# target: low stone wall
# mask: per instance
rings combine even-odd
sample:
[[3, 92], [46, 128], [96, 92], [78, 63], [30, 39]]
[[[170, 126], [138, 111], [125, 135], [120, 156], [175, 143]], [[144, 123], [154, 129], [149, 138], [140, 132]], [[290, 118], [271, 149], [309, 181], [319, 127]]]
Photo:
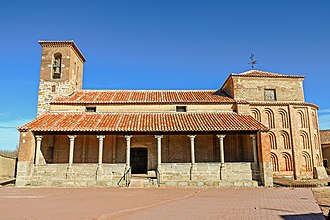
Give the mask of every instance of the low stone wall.
[[[125, 164], [103, 164], [99, 167], [98, 164], [73, 164], [72, 166], [68, 166], [68, 164], [47, 164], [43, 165], [34, 166], [31, 168], [30, 175], [26, 175], [24, 179], [20, 179], [17, 184], [19, 186], [25, 186], [29, 185], [34, 186], [116, 186], [119, 184], [124, 185], [125, 182], [119, 183], [125, 172]], [[27, 171], [30, 168], [26, 168]]]
[[16, 163], [16, 158], [9, 157], [1, 155], [0, 156], [0, 178], [11, 178], [15, 177]]
[[[100, 166], [97, 164], [74, 164], [70, 166], [67, 164], [46, 164], [35, 166], [26, 164], [19, 162], [19, 172], [23, 173], [17, 181], [17, 186], [99, 186], [125, 186], [126, 182], [124, 178], [126, 167], [125, 163], [109, 164], [103, 164]], [[160, 165], [157, 172], [159, 177], [160, 185], [175, 186], [257, 186], [257, 182], [252, 179], [251, 163], [227, 163], [223, 164], [217, 163], [198, 163], [194, 164], [188, 163], [164, 163]]]
[[226, 163], [221, 165], [220, 163], [197, 163], [193, 164], [187, 163], [163, 163], [158, 170], [160, 175], [160, 182], [169, 181], [185, 181], [189, 180], [200, 181], [215, 181], [224, 180], [231, 181], [242, 180], [242, 181], [246, 180], [251, 181], [252, 177], [251, 163], [245, 162], [240, 163]]

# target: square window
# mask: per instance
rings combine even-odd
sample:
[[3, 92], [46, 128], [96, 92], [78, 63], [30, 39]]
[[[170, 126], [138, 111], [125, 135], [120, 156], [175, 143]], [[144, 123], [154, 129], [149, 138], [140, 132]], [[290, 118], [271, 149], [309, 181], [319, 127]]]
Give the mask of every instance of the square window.
[[96, 112], [96, 107], [86, 107], [85, 111], [88, 112]]
[[267, 101], [276, 101], [276, 90], [274, 89], [265, 89], [264, 92], [264, 100]]
[[176, 112], [186, 112], [187, 111], [187, 107], [185, 106], [176, 106]]

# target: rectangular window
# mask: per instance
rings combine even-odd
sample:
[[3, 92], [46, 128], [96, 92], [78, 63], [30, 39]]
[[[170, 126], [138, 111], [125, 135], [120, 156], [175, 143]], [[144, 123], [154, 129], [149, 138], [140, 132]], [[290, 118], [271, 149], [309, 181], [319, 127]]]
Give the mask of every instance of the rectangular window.
[[187, 111], [187, 107], [185, 106], [176, 106], [176, 112], [186, 112]]
[[328, 168], [328, 161], [329, 160], [325, 159], [323, 161], [323, 166], [326, 168]]
[[96, 107], [86, 107], [85, 111], [88, 112], [96, 112]]
[[276, 90], [274, 89], [265, 89], [264, 92], [264, 100], [267, 101], [276, 101]]

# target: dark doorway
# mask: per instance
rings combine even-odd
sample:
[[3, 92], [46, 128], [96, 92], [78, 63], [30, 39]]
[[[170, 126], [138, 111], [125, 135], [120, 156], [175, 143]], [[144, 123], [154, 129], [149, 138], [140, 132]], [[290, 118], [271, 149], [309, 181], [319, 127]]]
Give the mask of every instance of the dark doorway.
[[148, 156], [147, 148], [131, 148], [131, 153], [130, 162], [132, 169], [132, 174], [147, 174], [147, 170]]

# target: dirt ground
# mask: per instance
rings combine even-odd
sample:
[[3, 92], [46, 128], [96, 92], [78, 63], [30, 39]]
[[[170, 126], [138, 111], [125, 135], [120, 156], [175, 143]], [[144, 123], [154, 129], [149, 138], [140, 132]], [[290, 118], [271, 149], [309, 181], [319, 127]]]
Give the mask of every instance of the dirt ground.
[[314, 198], [311, 189], [267, 188], [236, 188], [232, 187], [212, 188], [31, 188], [1, 187], [0, 192], [0, 219], [98, 219], [187, 219], [265, 219], [318, 219], [323, 220], [323, 215]]
[[314, 188], [313, 191], [314, 196], [322, 211], [325, 216], [328, 216], [330, 208], [330, 187], [321, 187], [319, 188]]

